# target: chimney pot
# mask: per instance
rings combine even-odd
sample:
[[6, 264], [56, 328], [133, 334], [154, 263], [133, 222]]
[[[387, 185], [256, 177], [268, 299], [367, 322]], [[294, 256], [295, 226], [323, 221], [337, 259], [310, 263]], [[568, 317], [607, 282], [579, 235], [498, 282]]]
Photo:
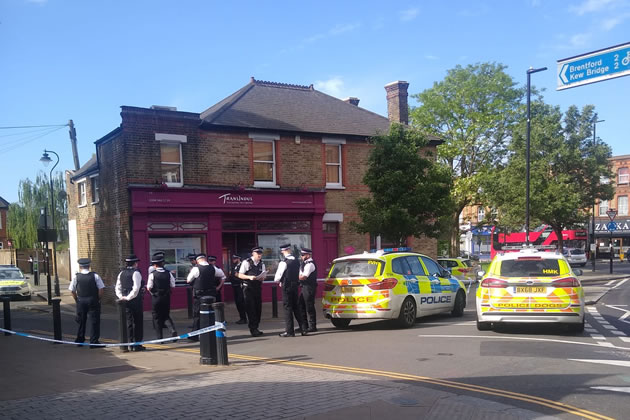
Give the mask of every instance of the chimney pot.
[[385, 85], [385, 88], [387, 97], [388, 113], [388, 119], [392, 122], [408, 125], [408, 93], [407, 91], [409, 83], [405, 81], [396, 81]]

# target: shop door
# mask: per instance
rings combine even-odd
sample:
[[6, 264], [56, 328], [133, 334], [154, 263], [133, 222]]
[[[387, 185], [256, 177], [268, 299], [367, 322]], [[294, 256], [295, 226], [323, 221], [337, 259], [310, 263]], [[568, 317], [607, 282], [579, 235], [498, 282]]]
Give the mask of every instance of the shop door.
[[330, 269], [332, 265], [332, 261], [339, 256], [338, 253], [338, 223], [324, 223], [324, 232], [323, 236], [324, 244], [324, 269], [322, 272], [318, 272], [318, 277], [323, 278], [327, 276]]

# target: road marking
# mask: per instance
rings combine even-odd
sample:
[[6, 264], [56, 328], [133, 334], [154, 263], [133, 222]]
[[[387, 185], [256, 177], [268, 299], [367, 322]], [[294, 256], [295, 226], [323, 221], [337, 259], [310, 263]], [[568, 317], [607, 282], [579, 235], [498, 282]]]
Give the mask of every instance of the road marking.
[[630, 367], [630, 361], [618, 360], [613, 360], [593, 359], [568, 359], [566, 360], [573, 361], [589, 363], [593, 363], [611, 365], [615, 366]]
[[605, 283], [605, 286], [609, 286], [616, 282], [618, 280], [610, 280], [609, 282]]
[[596, 340], [603, 340], [607, 339], [602, 335], [598, 334], [594, 334], [590, 336], [592, 337], [591, 338], [595, 339]]
[[598, 342], [599, 345], [605, 347], [614, 347], [614, 345], [612, 343], [608, 342]]
[[[494, 336], [470, 335], [433, 335], [425, 334], [423, 335], [418, 335], [419, 338], [460, 338], [483, 339], [512, 340], [550, 342], [562, 344], [579, 345], [597, 347], [601, 347], [600, 343], [593, 343], [576, 341], [529, 337], [518, 337]], [[622, 350], [630, 351], [630, 348], [612, 345], [611, 348]], [[627, 342], [630, 342], [629, 338]]]
[[616, 329], [616, 327], [611, 325], [607, 323], [608, 324], [604, 325], [603, 324], [604, 328], [609, 329], [609, 330]]
[[611, 331], [612, 333], [616, 335], [625, 336], [625, 333], [617, 330], [613, 330], [615, 331]]
[[630, 393], [630, 387], [614, 387], [600, 386], [596, 386], [594, 387], [589, 387], [592, 389], [603, 390], [621, 392]]
[[585, 328], [585, 331], [589, 333], [597, 333], [598, 331], [597, 329], [591, 328]]
[[629, 280], [630, 280], [630, 278], [627, 278], [623, 280], [613, 287], [612, 289], [615, 289], [621, 286]]
[[603, 305], [609, 308], [624, 312], [622, 316], [618, 318], [619, 321], [630, 324], [630, 321], [626, 320], [626, 318], [630, 317], [630, 310], [628, 310], [620, 308], [622, 306], [624, 307], [628, 305], [607, 305], [605, 304]]
[[622, 341], [630, 343], [630, 338], [628, 337], [619, 337]]

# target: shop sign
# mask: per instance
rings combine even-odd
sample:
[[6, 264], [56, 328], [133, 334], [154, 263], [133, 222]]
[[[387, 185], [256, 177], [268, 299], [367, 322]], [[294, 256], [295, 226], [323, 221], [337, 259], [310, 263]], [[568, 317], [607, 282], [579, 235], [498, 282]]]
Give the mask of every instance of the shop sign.
[[[630, 233], [630, 220], [622, 220], [615, 222], [607, 222], [595, 223], [595, 233], [602, 232], [608, 232], [614, 230], [615, 234], [626, 234]], [[615, 229], [609, 229], [609, 227], [613, 227], [608, 225], [614, 225], [614, 228]]]
[[227, 205], [233, 204], [236, 205], [251, 205], [254, 203], [253, 196], [249, 195], [237, 194], [228, 193], [221, 195], [217, 198], [222, 204]]

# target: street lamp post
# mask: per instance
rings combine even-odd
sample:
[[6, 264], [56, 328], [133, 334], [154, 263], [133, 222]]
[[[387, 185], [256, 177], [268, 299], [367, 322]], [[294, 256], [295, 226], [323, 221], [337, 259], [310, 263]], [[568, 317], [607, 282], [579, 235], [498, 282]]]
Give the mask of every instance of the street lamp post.
[[[57, 153], [53, 151], [49, 150], [44, 150], [43, 156], [39, 159], [44, 165], [46, 168], [52, 160], [47, 153], [51, 153], [55, 155], [57, 160], [54, 165], [51, 169], [49, 178], [51, 207], [52, 229], [56, 232], [55, 228], [55, 210], [54, 195], [53, 180], [52, 175], [54, 170], [59, 162], [59, 157]], [[53, 254], [54, 276], [54, 292], [55, 296], [60, 296], [60, 290], [58, 274], [57, 268], [56, 253], [56, 233], [53, 242]]]
[[[592, 232], [590, 244], [591, 249], [592, 271], [594, 272], [596, 269], [596, 262], [595, 229], [595, 196], [593, 196], [593, 206], [592, 219], [591, 232]], [[596, 131], [596, 124], [606, 120], [597, 120], [593, 122], [593, 144], [594, 148], [597, 144]]]
[[527, 70], [527, 127], [526, 150], [526, 224], [526, 246], [529, 246], [529, 236], [530, 230], [529, 223], [530, 201], [530, 131], [531, 109], [530, 105], [531, 89], [531, 74], [547, 70], [547, 67], [535, 69], [531, 67]]

